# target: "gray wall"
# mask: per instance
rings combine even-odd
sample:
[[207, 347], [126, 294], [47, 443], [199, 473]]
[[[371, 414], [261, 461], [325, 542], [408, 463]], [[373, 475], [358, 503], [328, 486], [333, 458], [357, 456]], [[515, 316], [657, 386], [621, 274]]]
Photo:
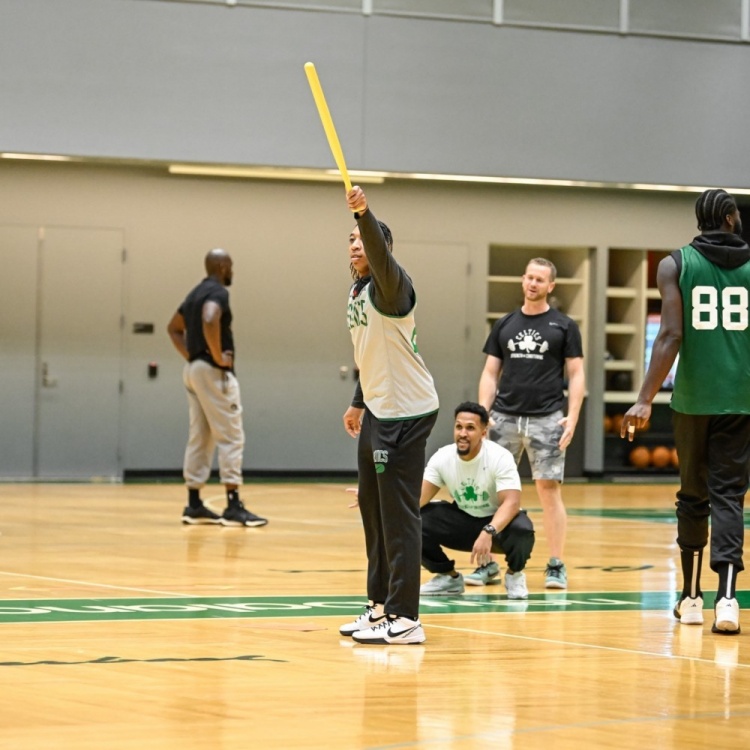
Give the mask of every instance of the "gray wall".
[[749, 45], [501, 27], [483, 23], [191, 3], [119, 0], [0, 0], [0, 150], [57, 153], [116, 158], [329, 167], [332, 163], [302, 70], [305, 60], [315, 61], [351, 168], [637, 182], [738, 186], [746, 185], [750, 159], [739, 124], [748, 121]]
[[[240, 378], [244, 398], [248, 441], [246, 469], [325, 470], [354, 469], [354, 442], [342, 431], [341, 416], [352, 394], [352, 381], [339, 379], [339, 367], [352, 365], [351, 345], [344, 321], [345, 296], [349, 285], [346, 239], [352, 225], [339, 185], [238, 181], [168, 176], [159, 170], [60, 164], [24, 164], [0, 161], [0, 228], [5, 225], [120, 228], [129, 253], [124, 268], [124, 309], [122, 463], [124, 469], [179, 468], [188, 424], [180, 376], [182, 363], [166, 336], [165, 325], [186, 292], [202, 275], [202, 258], [208, 247], [225, 246], [235, 257], [236, 278], [231, 290]], [[397, 251], [418, 283], [420, 347], [435, 376], [444, 409], [429, 448], [451, 441], [452, 406], [464, 397], [474, 397], [484, 357], [481, 352], [487, 331], [486, 313], [488, 246], [498, 244], [546, 246], [663, 248], [677, 246], [693, 236], [692, 196], [609, 191], [388, 183], [367, 188], [373, 210], [392, 226]], [[597, 434], [601, 435], [603, 325], [585, 351], [591, 392], [588, 413]], [[441, 267], [450, 261], [443, 248], [469, 259], [471, 274], [453, 273], [447, 281]], [[155, 335], [133, 334], [133, 322], [154, 322]], [[148, 361], [158, 361], [161, 375], [153, 381], [146, 376]], [[98, 416], [81, 405], [81, 429]], [[465, 319], [468, 337], [456, 333], [455, 320]], [[419, 267], [406, 263], [419, 257]]]
[[[179, 361], [162, 330], [182, 296], [201, 276], [201, 259], [208, 247], [225, 246], [235, 257], [238, 278], [232, 293], [249, 438], [247, 469], [353, 469], [353, 445], [339, 421], [353, 384], [339, 378], [339, 368], [353, 364], [341, 310], [348, 283], [345, 240], [351, 225], [339, 185], [170, 178], [161, 165], [171, 160], [327, 168], [333, 165], [303, 72], [304, 61], [316, 62], [351, 168], [637, 182], [746, 186], [750, 157], [737, 124], [747, 120], [748, 45], [502, 27], [484, 23], [144, 0], [0, 0], [0, 152], [59, 153], [94, 158], [110, 166], [0, 162], [0, 224], [35, 238], [38, 227], [104, 228], [123, 233], [128, 252], [124, 273], [121, 446], [121, 469], [177, 468], [181, 462], [186, 420]], [[608, 247], [666, 248], [693, 237], [692, 195], [437, 184], [392, 181], [368, 189], [375, 211], [392, 225], [401, 256], [418, 282], [421, 348], [437, 379], [444, 408], [431, 448], [450, 439], [450, 406], [475, 392], [485, 334], [487, 252], [490, 244], [585, 246], [602, 262]], [[591, 433], [600, 432], [603, 322], [591, 319], [587, 356], [591, 393], [586, 414]], [[132, 334], [134, 322], [154, 322], [153, 336]], [[586, 463], [595, 470], [601, 447], [589, 442]], [[145, 366], [158, 360], [161, 376], [149, 381]], [[81, 409], [82, 426], [97, 416]]]

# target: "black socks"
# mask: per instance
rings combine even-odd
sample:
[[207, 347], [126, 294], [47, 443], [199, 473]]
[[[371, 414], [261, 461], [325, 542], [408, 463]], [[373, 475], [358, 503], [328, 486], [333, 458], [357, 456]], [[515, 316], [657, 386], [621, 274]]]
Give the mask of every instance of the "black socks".
[[[702, 595], [700, 587], [700, 580], [703, 556], [703, 550], [697, 551], [681, 550], [681, 563], [684, 580], [682, 598], [688, 597], [695, 598]], [[718, 590], [716, 598], [717, 603], [722, 598], [732, 599], [736, 597], [736, 583], [738, 571], [735, 564], [725, 563], [715, 568], [719, 578]]]
[[200, 489], [188, 488], [188, 503], [191, 508], [196, 508], [201, 506], [202, 502], [200, 498]]
[[[199, 507], [203, 504], [200, 498], [200, 490], [198, 489], [188, 488], [188, 505], [193, 508]], [[228, 506], [237, 506], [240, 502], [239, 493], [237, 489], [227, 491], [227, 502]]]
[[724, 564], [717, 568], [717, 572], [719, 577], [719, 583], [716, 601], [718, 602], [721, 598], [731, 599], [736, 597], [736, 581], [738, 572], [734, 564]]
[[695, 551], [681, 549], [680, 553], [683, 576], [683, 587], [682, 598], [688, 597], [695, 598], [702, 595], [700, 587], [700, 579], [703, 555], [703, 550]]

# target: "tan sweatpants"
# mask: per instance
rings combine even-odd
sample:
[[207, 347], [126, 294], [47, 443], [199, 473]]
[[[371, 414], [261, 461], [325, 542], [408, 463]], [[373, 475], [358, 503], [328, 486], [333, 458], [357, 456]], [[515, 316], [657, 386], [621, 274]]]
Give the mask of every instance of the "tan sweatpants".
[[215, 449], [218, 449], [218, 458], [220, 481], [224, 484], [242, 485], [242, 466], [245, 437], [243, 427], [239, 384], [234, 374], [217, 368], [202, 360], [196, 360], [187, 364], [183, 371], [183, 380], [187, 393], [189, 408], [189, 435], [184, 458], [183, 474], [188, 488], [202, 488], [209, 479]]

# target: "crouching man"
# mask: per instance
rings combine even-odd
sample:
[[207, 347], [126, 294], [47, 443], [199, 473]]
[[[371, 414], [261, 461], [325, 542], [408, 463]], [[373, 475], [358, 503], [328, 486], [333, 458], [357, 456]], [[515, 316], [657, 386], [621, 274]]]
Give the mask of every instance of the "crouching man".
[[[486, 585], [499, 575], [499, 567], [491, 558], [491, 552], [504, 554], [508, 569], [504, 579], [509, 599], [527, 599], [528, 592], [524, 570], [534, 545], [534, 531], [532, 522], [520, 507], [521, 484], [515, 460], [510, 452], [493, 442], [485, 440], [489, 423], [489, 415], [484, 407], [475, 402], [464, 402], [455, 408], [454, 443], [438, 450], [429, 461], [424, 473], [420, 502], [422, 517], [422, 565], [435, 576], [421, 587], [420, 594], [424, 596], [463, 594], [465, 584]], [[445, 553], [442, 547], [471, 553], [471, 562], [479, 567], [465, 579]], [[443, 486], [449, 492], [454, 502], [431, 502]]]

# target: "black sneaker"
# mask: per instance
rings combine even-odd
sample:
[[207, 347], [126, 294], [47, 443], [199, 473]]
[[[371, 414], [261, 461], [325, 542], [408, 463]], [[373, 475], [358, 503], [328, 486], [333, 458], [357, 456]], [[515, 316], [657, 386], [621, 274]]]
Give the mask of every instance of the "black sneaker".
[[182, 520], [183, 524], [219, 524], [222, 518], [216, 513], [202, 504], [196, 507], [186, 506], [183, 511]]
[[226, 526], [242, 526], [255, 527], [267, 525], [268, 520], [254, 514], [245, 508], [241, 501], [235, 505], [228, 506], [224, 511], [219, 522]]

